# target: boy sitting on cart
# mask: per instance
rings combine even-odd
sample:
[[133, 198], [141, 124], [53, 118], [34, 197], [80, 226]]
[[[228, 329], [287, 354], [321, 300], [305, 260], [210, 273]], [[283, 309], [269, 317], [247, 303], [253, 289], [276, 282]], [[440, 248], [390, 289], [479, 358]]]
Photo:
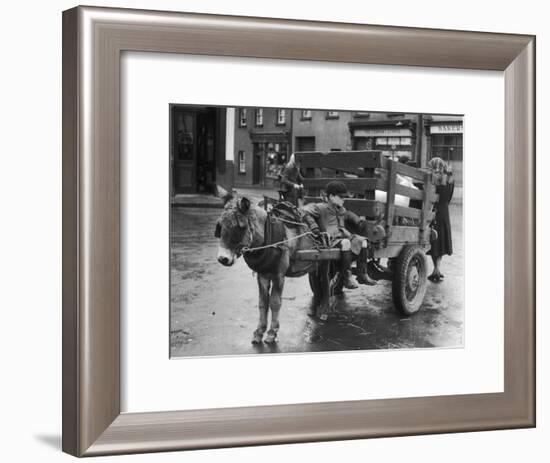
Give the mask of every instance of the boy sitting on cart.
[[350, 232], [346, 227], [353, 227], [358, 230], [362, 230], [366, 222], [354, 213], [343, 208], [344, 198], [348, 197], [348, 192], [344, 182], [332, 181], [326, 185], [327, 203], [311, 203], [303, 207], [304, 218], [313, 233], [318, 236], [325, 232], [329, 237], [331, 247], [339, 246], [341, 250], [340, 269], [342, 274], [344, 288], [354, 289], [359, 286], [354, 282], [350, 268], [353, 260], [357, 258], [357, 281], [362, 284], [375, 285], [376, 281], [367, 274], [367, 249], [368, 243], [367, 238]]

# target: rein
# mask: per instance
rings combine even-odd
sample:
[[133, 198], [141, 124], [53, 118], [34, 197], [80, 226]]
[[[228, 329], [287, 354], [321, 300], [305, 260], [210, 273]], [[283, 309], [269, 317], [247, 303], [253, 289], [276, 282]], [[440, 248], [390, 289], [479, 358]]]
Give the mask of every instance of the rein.
[[314, 234], [310, 231], [304, 233], [291, 238], [274, 243], [267, 245], [252, 248], [246, 247], [242, 247], [242, 252], [243, 254], [260, 250], [277, 247], [281, 245], [308, 235], [312, 235]]
[[307, 227], [308, 225], [304, 223], [291, 221], [289, 220], [278, 217], [272, 217], [273, 219], [278, 220], [285, 223], [296, 225], [296, 226]]
[[[308, 231], [294, 237], [283, 240], [278, 242], [252, 248], [248, 247], [243, 247], [241, 251], [243, 255], [247, 253], [272, 248], [276, 248], [281, 245], [308, 235], [313, 235], [312, 231]], [[302, 227], [308, 227], [308, 225], [303, 223], [297, 222], [292, 221], [278, 217], [269, 214], [266, 221], [275, 220], [285, 223], [291, 224]], [[267, 237], [267, 233], [265, 233], [264, 240], [265, 241]]]

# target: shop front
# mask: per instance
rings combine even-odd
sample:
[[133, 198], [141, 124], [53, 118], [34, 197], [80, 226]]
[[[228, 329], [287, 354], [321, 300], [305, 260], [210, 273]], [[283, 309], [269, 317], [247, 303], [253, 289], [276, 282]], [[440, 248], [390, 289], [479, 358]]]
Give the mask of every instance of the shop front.
[[232, 187], [233, 168], [231, 160], [226, 160], [226, 108], [200, 106], [170, 105], [170, 130], [171, 194], [214, 193], [216, 182], [227, 187]]
[[272, 187], [278, 179], [281, 171], [284, 166], [288, 161], [290, 153], [289, 152], [288, 134], [285, 132], [277, 133], [263, 133], [259, 134], [251, 133], [250, 136], [253, 148], [252, 179], [252, 185]]
[[463, 144], [463, 123], [462, 118], [457, 117], [452, 119], [435, 119], [429, 122], [428, 128], [429, 130], [429, 148], [430, 158], [439, 157], [449, 163], [452, 167], [455, 178], [455, 182], [462, 184]]
[[447, 161], [463, 161], [463, 125], [462, 121], [431, 121], [430, 127], [431, 157], [440, 157]]
[[416, 128], [415, 123], [409, 120], [400, 120], [398, 121], [364, 121], [350, 122], [349, 126], [352, 138], [352, 146], [354, 150], [380, 150], [383, 155], [396, 160], [404, 156], [410, 160], [415, 160]]

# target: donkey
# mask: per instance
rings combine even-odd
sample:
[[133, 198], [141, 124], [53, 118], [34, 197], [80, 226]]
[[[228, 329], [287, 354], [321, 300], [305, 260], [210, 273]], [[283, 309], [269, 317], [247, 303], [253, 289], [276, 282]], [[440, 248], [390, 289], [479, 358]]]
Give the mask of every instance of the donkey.
[[265, 245], [268, 216], [267, 212], [262, 208], [251, 204], [250, 200], [245, 197], [234, 198], [227, 193], [222, 199], [225, 203], [224, 210], [217, 224], [216, 235], [220, 238], [217, 259], [224, 266], [232, 266], [243, 253], [247, 265], [256, 272], [259, 292], [259, 322], [252, 339], [253, 344], [261, 343], [268, 326], [268, 312], [271, 308], [271, 323], [265, 338], [265, 343], [275, 343], [280, 324], [279, 316], [285, 277], [300, 277], [315, 270], [315, 262], [299, 261], [293, 258], [298, 250], [310, 249], [314, 248], [314, 238], [309, 234], [302, 235], [308, 231], [308, 226], [293, 228], [279, 222], [279, 236], [285, 244], [252, 252], [247, 250]]

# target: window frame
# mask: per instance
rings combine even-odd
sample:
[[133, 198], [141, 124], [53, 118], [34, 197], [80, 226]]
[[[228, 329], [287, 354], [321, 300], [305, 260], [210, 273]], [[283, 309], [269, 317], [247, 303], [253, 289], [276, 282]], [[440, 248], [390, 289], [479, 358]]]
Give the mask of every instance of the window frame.
[[248, 118], [247, 112], [247, 108], [239, 108], [239, 127], [244, 128], [242, 127], [247, 127], [247, 121], [248, 123], [247, 116]]
[[[276, 125], [281, 125], [279, 126], [286, 125], [286, 109], [282, 108], [278, 109], [277, 110], [277, 116]], [[282, 119], [281, 117], [282, 114]]]
[[263, 108], [256, 108], [255, 111], [255, 126], [258, 127], [263, 127], [264, 123], [264, 115]]
[[239, 175], [245, 175], [246, 173], [246, 152], [243, 150], [239, 150], [237, 154], [237, 158], [238, 172]]

